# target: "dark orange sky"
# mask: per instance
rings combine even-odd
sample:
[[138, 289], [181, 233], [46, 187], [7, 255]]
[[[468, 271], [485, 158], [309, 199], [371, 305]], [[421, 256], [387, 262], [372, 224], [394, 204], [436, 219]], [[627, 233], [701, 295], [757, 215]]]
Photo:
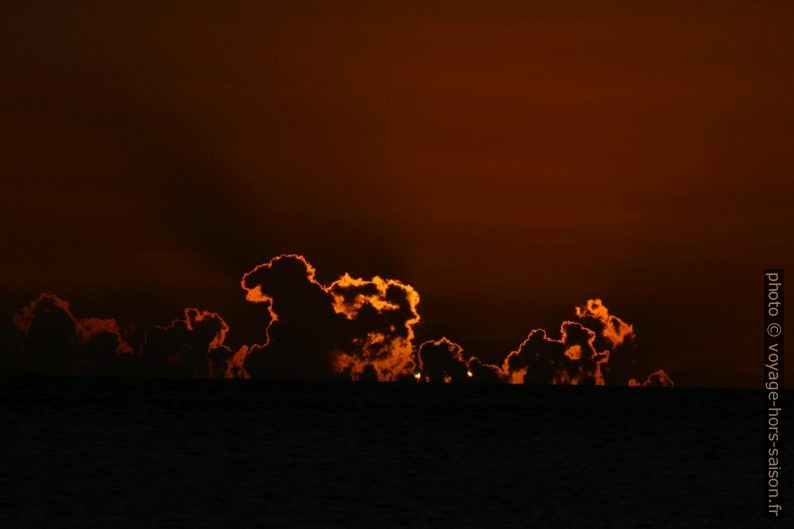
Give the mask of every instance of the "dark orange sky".
[[366, 2], [215, 3], [203, 2], [83, 2], [79, 5], [30, 0], [0, 6], [0, 170], [4, 184], [0, 205], [4, 259], [0, 263], [3, 314], [10, 314], [42, 290], [52, 290], [87, 311], [147, 324], [168, 320], [189, 304], [221, 312], [242, 341], [254, 334], [261, 314], [245, 304], [238, 284], [242, 273], [282, 252], [304, 253], [327, 283], [340, 275], [396, 277], [421, 293], [421, 339], [448, 336], [485, 359], [500, 360], [535, 327], [556, 328], [582, 301], [596, 296], [636, 328], [642, 368], [664, 367], [682, 385], [751, 386], [761, 381], [762, 269], [793, 263], [794, 75], [792, 64], [794, 6], [787, 2], [627, 2], [555, 4], [424, 2], [377, 8]]

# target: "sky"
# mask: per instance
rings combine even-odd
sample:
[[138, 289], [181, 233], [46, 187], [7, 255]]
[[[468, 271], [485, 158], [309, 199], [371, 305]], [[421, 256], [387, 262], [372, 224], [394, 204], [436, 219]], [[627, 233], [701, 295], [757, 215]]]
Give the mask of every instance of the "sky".
[[[0, 332], [3, 349], [13, 350], [25, 330], [11, 317], [42, 292], [53, 292], [81, 317], [114, 318], [134, 349], [152, 325], [165, 326], [191, 306], [222, 315], [233, 348], [266, 341], [268, 311], [239, 284], [244, 274], [282, 254], [300, 254], [316, 271], [316, 283], [327, 289], [341, 277], [394, 279], [418, 293], [418, 322], [409, 325], [413, 345], [445, 337], [487, 363], [498, 365], [538, 327], [558, 339], [561, 322], [576, 319], [575, 308], [597, 298], [633, 330], [637, 377], [663, 368], [680, 386], [751, 387], [762, 380], [763, 268], [785, 268], [794, 258], [794, 99], [794, 71], [790, 66], [794, 6], [787, 2], [501, 2], [404, 2], [386, 7], [364, 2], [115, 2], [18, 0], [0, 5], [0, 175], [0, 221], [4, 259], [0, 260]], [[294, 329], [329, 334], [296, 311]]]

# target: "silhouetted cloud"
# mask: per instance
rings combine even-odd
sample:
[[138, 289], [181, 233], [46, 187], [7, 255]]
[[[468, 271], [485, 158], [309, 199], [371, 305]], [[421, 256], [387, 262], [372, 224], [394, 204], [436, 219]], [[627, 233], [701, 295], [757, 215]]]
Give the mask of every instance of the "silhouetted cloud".
[[315, 278], [315, 270], [302, 256], [289, 254], [279, 256], [254, 268], [243, 276], [241, 285], [246, 292], [246, 298], [249, 302], [266, 304], [269, 314], [266, 344], [253, 345], [249, 350], [244, 362], [244, 369], [254, 378], [307, 379], [331, 378], [333, 374], [333, 356], [344, 347], [344, 317], [333, 310], [334, 299]]
[[662, 368], [649, 374], [644, 381], [641, 382], [633, 378], [628, 381], [628, 385], [634, 387], [674, 387], [675, 385], [673, 380]]
[[632, 365], [636, 337], [633, 326], [610, 312], [600, 299], [589, 299], [584, 305], [574, 308], [578, 321], [565, 321], [560, 326], [560, 339], [550, 338], [544, 329], [534, 329], [517, 349], [508, 354], [502, 367], [503, 372], [511, 383], [595, 385], [615, 384], [622, 385], [628, 383], [627, 373]]
[[550, 337], [544, 329], [533, 329], [524, 341], [497, 366], [465, 353], [462, 346], [444, 337], [414, 345], [414, 328], [420, 322], [418, 292], [410, 285], [394, 279], [355, 278], [346, 273], [327, 285], [321, 284], [312, 265], [301, 255], [283, 254], [257, 266], [241, 277], [246, 301], [266, 306], [261, 318], [266, 342], [232, 347], [227, 341], [231, 328], [218, 313], [186, 307], [182, 317], [167, 325], [150, 327], [138, 352], [125, 340], [117, 320], [102, 318], [76, 318], [67, 302], [53, 294], [43, 293], [14, 315], [14, 324], [24, 335], [16, 363], [19, 371], [54, 374], [119, 374], [197, 378], [339, 379], [444, 383], [491, 382], [590, 385], [674, 386], [673, 381], [663, 369], [653, 372], [643, 381], [628, 377], [636, 347], [634, 326], [611, 313], [600, 299], [591, 299], [574, 309], [578, 321], [563, 321], [557, 338]]
[[502, 373], [497, 366], [484, 363], [475, 356], [465, 358], [463, 348], [458, 344], [444, 337], [438, 340], [423, 342], [417, 349], [418, 369], [417, 378], [423, 382], [437, 383], [441, 382], [448, 383], [475, 382], [495, 383], [503, 381]]
[[266, 344], [252, 346], [245, 361], [245, 370], [253, 377], [292, 378], [328, 378], [340, 376], [353, 379], [376, 378], [380, 380], [393, 380], [411, 374], [414, 368], [412, 356], [413, 327], [419, 320], [417, 309], [420, 295], [410, 286], [398, 281], [377, 277], [367, 280], [344, 275], [326, 287], [317, 280], [315, 269], [302, 255], [287, 254], [276, 257], [245, 274], [241, 283], [248, 301], [266, 304], [270, 315]]
[[51, 293], [42, 293], [12, 317], [15, 324], [23, 333], [21, 352], [17, 361], [19, 371], [54, 375], [71, 374], [104, 374], [113, 372], [118, 364], [118, 356], [133, 354], [133, 349], [124, 339], [117, 322], [113, 319], [93, 318], [76, 318], [68, 302]]
[[466, 381], [472, 375], [463, 356], [463, 349], [460, 345], [453, 342], [444, 337], [436, 341], [427, 341], [421, 344], [418, 349], [418, 365], [422, 380], [426, 382], [444, 382], [449, 383]]
[[515, 351], [510, 352], [505, 359], [503, 366], [503, 371], [510, 383], [538, 383], [547, 384], [552, 381], [557, 371], [563, 366], [565, 348], [562, 340], [556, 340], [548, 338], [544, 329], [535, 329], [530, 332], [528, 336]]
[[218, 314], [193, 308], [186, 308], [182, 319], [173, 320], [167, 327], [154, 326], [148, 330], [141, 351], [140, 359], [145, 374], [152, 376], [170, 376], [184, 378], [225, 378], [228, 363], [234, 353], [224, 344], [229, 328], [225, 321]]
[[498, 366], [484, 362], [475, 356], [472, 356], [467, 363], [469, 371], [472, 374], [471, 381], [477, 383], [498, 383], [505, 382], [505, 378], [504, 374]]

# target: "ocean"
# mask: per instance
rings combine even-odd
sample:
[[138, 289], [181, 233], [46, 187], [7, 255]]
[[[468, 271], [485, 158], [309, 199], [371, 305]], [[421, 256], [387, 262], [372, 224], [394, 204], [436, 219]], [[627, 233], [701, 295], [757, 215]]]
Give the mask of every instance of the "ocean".
[[[231, 380], [205, 381], [25, 377], [0, 379], [0, 419], [2, 423], [0, 481], [0, 527], [145, 527], [204, 528], [264, 527], [305, 528], [409, 527], [497, 529], [504, 528], [725, 528], [784, 527], [780, 521], [764, 522], [765, 428], [764, 394], [755, 390], [513, 386], [505, 385], [437, 385], [334, 382], [294, 383]], [[794, 434], [789, 412], [785, 432], [789, 452]], [[786, 474], [785, 485], [791, 495], [793, 467]]]

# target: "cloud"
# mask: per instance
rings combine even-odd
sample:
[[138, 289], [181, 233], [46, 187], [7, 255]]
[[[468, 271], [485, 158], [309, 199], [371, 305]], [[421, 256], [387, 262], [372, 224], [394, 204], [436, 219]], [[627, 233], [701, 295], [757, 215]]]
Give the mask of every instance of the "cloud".
[[344, 274], [326, 285], [318, 280], [315, 268], [300, 254], [283, 254], [257, 266], [242, 276], [241, 283], [247, 301], [265, 307], [262, 317], [266, 342], [232, 347], [228, 342], [230, 327], [218, 313], [190, 307], [168, 325], [149, 328], [138, 352], [128, 343], [117, 320], [97, 317], [77, 318], [68, 303], [54, 294], [44, 292], [14, 315], [14, 324], [24, 334], [16, 365], [23, 372], [54, 374], [119, 374], [189, 378], [337, 379], [442, 383], [497, 382], [540, 384], [674, 386], [672, 378], [663, 370], [654, 371], [643, 381], [629, 377], [636, 350], [635, 327], [610, 312], [600, 299], [590, 299], [575, 308], [576, 321], [563, 321], [556, 339], [542, 329], [536, 329], [497, 366], [465, 353], [463, 347], [445, 337], [415, 345], [415, 327], [421, 320], [418, 310], [420, 295], [410, 284], [377, 276], [367, 279]]
[[[634, 361], [636, 335], [633, 326], [610, 312], [600, 299], [589, 299], [584, 305], [574, 308], [578, 321], [565, 321], [560, 326], [560, 338], [550, 338], [544, 329], [534, 329], [517, 349], [507, 354], [501, 371], [510, 383], [593, 385], [618, 384], [623, 385], [629, 380], [627, 375]], [[670, 378], [665, 374], [665, 383]]]
[[445, 338], [435, 341], [427, 341], [421, 344], [418, 349], [418, 367], [421, 374], [421, 380], [427, 382], [443, 382], [447, 383], [467, 381], [472, 375], [463, 356], [463, 347]]
[[244, 274], [241, 284], [246, 293], [246, 298], [249, 302], [266, 304], [269, 316], [266, 344], [250, 346], [244, 361], [244, 369], [254, 378], [303, 379], [316, 379], [331, 378], [333, 374], [333, 357], [335, 352], [344, 348], [344, 316], [335, 312], [333, 307], [334, 299], [315, 278], [315, 269], [302, 256], [289, 254], [278, 256]]
[[414, 326], [420, 319], [417, 310], [419, 295], [411, 286], [396, 280], [374, 277], [370, 279], [354, 278], [346, 273], [327, 286], [317, 281], [315, 268], [301, 255], [287, 254], [278, 256], [246, 273], [240, 282], [249, 302], [267, 304], [269, 316], [266, 344], [252, 346], [245, 359], [244, 368], [253, 377], [284, 378], [336, 378], [394, 380], [411, 376], [414, 370], [413, 351]]
[[607, 341], [614, 347], [622, 345], [627, 340], [635, 337], [633, 325], [626, 323], [618, 317], [609, 313], [608, 309], [603, 303], [601, 299], [596, 298], [587, 300], [584, 306], [576, 306], [575, 311], [577, 316], [585, 326], [599, 333], [598, 335]]
[[245, 373], [234, 361], [239, 353], [225, 345], [230, 326], [216, 313], [192, 308], [185, 309], [182, 318], [175, 320], [165, 327], [155, 326], [147, 330], [145, 340], [138, 351], [127, 342], [117, 321], [109, 318], [77, 318], [68, 302], [51, 293], [42, 293], [13, 316], [14, 325], [23, 333], [21, 347], [14, 370], [18, 372], [54, 375], [105, 375], [202, 378], [246, 377]]
[[641, 382], [633, 378], [628, 381], [628, 385], [632, 387], [674, 387], [675, 385], [673, 380], [662, 368], [649, 374], [644, 381]]
[[[245, 368], [245, 362], [246, 358], [250, 352], [250, 346], [244, 344], [236, 352], [226, 346], [211, 350], [209, 354], [212, 360], [213, 366], [217, 373], [223, 373], [223, 378], [242, 378], [247, 379], [251, 377]], [[218, 378], [222, 378], [219, 374]]]
[[505, 376], [498, 366], [484, 362], [475, 356], [471, 356], [467, 363], [469, 371], [472, 374], [470, 380], [476, 383], [498, 383], [505, 382]]
[[119, 357], [134, 353], [133, 347], [124, 339], [117, 320], [101, 318], [76, 318], [68, 302], [51, 293], [42, 293], [13, 316], [14, 323], [23, 333], [21, 352], [17, 361], [17, 368], [23, 372], [28, 372], [55, 375], [74, 374], [105, 374], [112, 373], [118, 369]]
[[333, 298], [333, 311], [345, 317], [352, 346], [336, 355], [334, 359], [334, 371], [339, 374], [347, 374], [353, 379], [360, 379], [367, 369], [380, 380], [392, 380], [411, 375], [414, 370], [413, 350], [414, 326], [421, 320], [417, 309], [420, 299], [418, 292], [409, 285], [393, 279], [383, 279], [377, 276], [367, 280], [345, 274], [325, 289]]
[[226, 378], [228, 365], [234, 354], [224, 343], [229, 330], [227, 323], [216, 313], [195, 308], [185, 308], [183, 318], [172, 321], [167, 327], [155, 326], [149, 329], [141, 349], [140, 360], [144, 373], [150, 376], [168, 376], [184, 378]]
[[485, 363], [475, 356], [465, 358], [463, 348], [458, 344], [444, 337], [438, 340], [423, 342], [417, 349], [417, 377], [421, 382], [440, 383], [482, 382], [494, 383], [503, 381], [502, 373], [497, 366]]
[[588, 299], [584, 305], [576, 307], [575, 310], [579, 323], [595, 332], [596, 338], [593, 345], [598, 351], [610, 351], [609, 361], [601, 364], [602, 375], [607, 378], [613, 383], [622, 384], [635, 372], [636, 348], [636, 334], [633, 326], [610, 312], [600, 299]]
[[[565, 355], [566, 349], [566, 328], [573, 322], [565, 322], [561, 327], [562, 339], [550, 339], [544, 329], [533, 329], [518, 348], [508, 354], [503, 363], [503, 372], [510, 383], [524, 383], [547, 384], [557, 381], [557, 383], [571, 382], [572, 378], [568, 375], [576, 361]], [[578, 351], [580, 358], [582, 352]]]

